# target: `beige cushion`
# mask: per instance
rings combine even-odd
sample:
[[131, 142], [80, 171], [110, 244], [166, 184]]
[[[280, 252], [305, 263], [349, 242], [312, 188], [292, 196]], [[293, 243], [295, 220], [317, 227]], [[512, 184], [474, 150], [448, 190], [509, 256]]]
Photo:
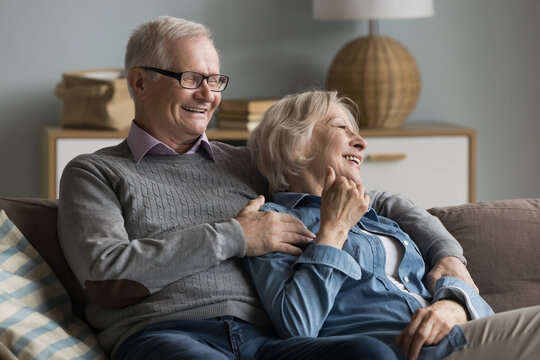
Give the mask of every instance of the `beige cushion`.
[[468, 262], [468, 268], [482, 295], [497, 313], [516, 308], [540, 304], [540, 199], [500, 200], [440, 208], [435, 208], [428, 210], [434, 215], [440, 218], [444, 225], [457, 239], [461, 244]]
[[14, 355], [19, 359], [38, 360], [83, 358], [88, 359], [106, 359], [93, 333], [88, 325], [72, 314], [71, 302], [66, 291], [48, 265], [8, 217], [4, 211], [0, 209], [0, 341], [4, 346], [2, 353]]

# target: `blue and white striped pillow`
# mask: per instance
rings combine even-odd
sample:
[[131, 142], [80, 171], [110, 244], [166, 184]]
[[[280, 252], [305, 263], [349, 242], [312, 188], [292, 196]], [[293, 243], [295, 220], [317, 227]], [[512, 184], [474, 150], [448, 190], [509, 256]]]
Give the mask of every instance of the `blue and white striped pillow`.
[[72, 314], [71, 303], [66, 291], [48, 265], [2, 210], [0, 214], [0, 340], [18, 359], [106, 359], [91, 329], [83, 322]]

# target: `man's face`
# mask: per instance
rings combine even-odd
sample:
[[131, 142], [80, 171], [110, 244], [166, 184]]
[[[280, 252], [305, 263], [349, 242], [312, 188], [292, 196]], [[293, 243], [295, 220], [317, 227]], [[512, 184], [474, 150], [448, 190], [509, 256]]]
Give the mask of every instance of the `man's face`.
[[[178, 149], [182, 147], [193, 143], [198, 137], [204, 133], [214, 111], [221, 101], [221, 93], [211, 91], [205, 79], [197, 89], [188, 89], [182, 88], [176, 79], [161, 75], [156, 82], [150, 81], [145, 82], [146, 87], [144, 91], [144, 112], [141, 120], [138, 113], [136, 121], [148, 132], [174, 149]], [[189, 39], [180, 39], [172, 43], [170, 51], [172, 65], [166, 69], [174, 72], [193, 71], [207, 75], [220, 73], [219, 60], [217, 52], [211, 42], [205, 36]], [[146, 77], [150, 77], [149, 71]]]

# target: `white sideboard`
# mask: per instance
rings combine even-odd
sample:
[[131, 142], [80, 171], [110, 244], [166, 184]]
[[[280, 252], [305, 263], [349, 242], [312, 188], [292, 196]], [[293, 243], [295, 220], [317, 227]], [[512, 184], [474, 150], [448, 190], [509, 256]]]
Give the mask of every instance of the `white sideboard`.
[[[101, 130], [87, 129], [63, 128], [56, 126], [44, 126], [41, 131], [42, 160], [41, 183], [41, 196], [51, 199], [58, 198], [58, 191], [60, 179], [64, 168], [71, 159], [81, 154], [90, 153], [104, 147], [115, 145], [124, 140], [128, 136], [128, 131]], [[249, 135], [248, 131], [231, 130], [209, 129], [206, 134], [210, 140], [217, 140], [226, 141], [234, 144], [245, 141]]]
[[375, 189], [402, 194], [417, 204], [426, 207], [453, 205], [465, 203], [471, 201], [470, 166], [470, 139], [466, 136], [413, 136], [405, 137], [367, 138], [368, 147], [365, 153], [366, 160], [362, 167], [362, 178], [367, 189]]
[[[397, 129], [361, 129], [360, 133], [367, 141], [368, 147], [364, 154], [365, 159], [362, 168], [362, 177], [367, 189], [375, 189], [401, 194], [424, 208], [452, 205], [475, 201], [476, 137], [476, 130], [442, 123], [411, 123]], [[66, 164], [77, 155], [92, 152], [100, 148], [116, 144], [127, 136], [127, 132], [100, 130], [66, 129], [55, 127], [43, 127], [42, 136], [44, 163], [43, 170], [42, 195], [47, 198], [57, 198], [60, 176]], [[209, 129], [208, 136], [211, 140], [245, 141], [250, 133], [244, 131], [236, 131]]]

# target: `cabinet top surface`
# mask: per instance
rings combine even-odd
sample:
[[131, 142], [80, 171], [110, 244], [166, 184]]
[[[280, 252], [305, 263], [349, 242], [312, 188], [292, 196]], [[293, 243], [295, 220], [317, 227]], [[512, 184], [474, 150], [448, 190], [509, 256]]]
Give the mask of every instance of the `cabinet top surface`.
[[[376, 128], [360, 128], [359, 133], [364, 137], [383, 137], [387, 136], [391, 137], [402, 136], [441, 136], [464, 135], [472, 136], [476, 134], [476, 130], [451, 124], [439, 122], [410, 122], [399, 128], [392, 129]], [[58, 126], [44, 126], [43, 128], [46, 134], [51, 137], [86, 138], [123, 138], [127, 137], [129, 130], [114, 130], [83, 128], [65, 128]], [[207, 130], [207, 135], [209, 139], [247, 139], [249, 135], [249, 131], [222, 129], [215, 127], [209, 127]]]

